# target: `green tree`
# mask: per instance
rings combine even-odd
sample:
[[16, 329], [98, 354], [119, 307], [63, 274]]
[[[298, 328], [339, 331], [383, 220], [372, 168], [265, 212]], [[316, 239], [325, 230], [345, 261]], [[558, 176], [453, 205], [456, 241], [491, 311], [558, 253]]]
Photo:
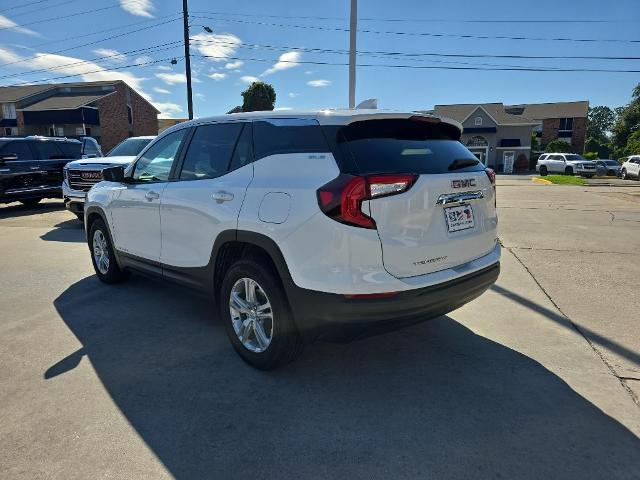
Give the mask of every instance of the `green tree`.
[[617, 152], [626, 150], [628, 140], [632, 134], [640, 130], [640, 83], [633, 90], [631, 102], [619, 111], [621, 112], [617, 119], [615, 124], [612, 129], [612, 140]]
[[574, 151], [572, 145], [564, 140], [557, 139], [548, 143], [545, 148], [545, 152], [550, 153], [556, 152], [559, 153], [573, 153]]
[[589, 137], [585, 143], [585, 152], [596, 152], [599, 158], [605, 159], [610, 157], [612, 149], [612, 145], [607, 141], [603, 141], [599, 138]]
[[605, 140], [612, 127], [614, 124], [616, 117], [616, 113], [609, 106], [596, 106], [592, 108], [589, 108], [587, 130], [587, 137], [590, 137], [601, 140]]
[[629, 136], [624, 152], [624, 155], [628, 156], [631, 155], [635, 155], [640, 154], [640, 130], [638, 130]]
[[276, 93], [272, 85], [259, 81], [255, 81], [245, 91], [241, 93], [243, 100], [242, 111], [246, 112], [257, 111], [269, 111], [274, 109], [276, 98]]

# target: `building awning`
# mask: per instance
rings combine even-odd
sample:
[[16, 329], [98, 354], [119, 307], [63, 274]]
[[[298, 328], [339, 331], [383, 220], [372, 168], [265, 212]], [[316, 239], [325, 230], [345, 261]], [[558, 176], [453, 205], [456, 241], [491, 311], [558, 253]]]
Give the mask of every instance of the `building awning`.
[[23, 111], [25, 125], [78, 124], [99, 125], [99, 115], [97, 109], [89, 107], [82, 107], [76, 109], [62, 110]]
[[49, 97], [20, 109], [24, 112], [59, 110], [74, 110], [92, 103], [110, 94], [111, 92], [94, 95], [60, 95]]
[[17, 120], [15, 119], [10, 119], [2, 118], [4, 119], [0, 119], [0, 127], [16, 127], [17, 125]]
[[521, 143], [520, 139], [501, 139], [500, 142], [500, 147], [520, 147]]

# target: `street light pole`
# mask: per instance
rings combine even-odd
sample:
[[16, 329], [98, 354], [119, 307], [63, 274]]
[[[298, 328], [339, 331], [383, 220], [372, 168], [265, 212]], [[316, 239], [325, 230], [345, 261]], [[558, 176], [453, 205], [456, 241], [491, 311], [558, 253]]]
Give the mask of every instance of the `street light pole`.
[[355, 108], [355, 97], [356, 75], [356, 44], [357, 22], [357, 0], [351, 0], [350, 21], [350, 41], [349, 64], [349, 108], [351, 109]]
[[184, 36], [185, 63], [187, 88], [187, 95], [188, 115], [190, 120], [193, 119], [193, 110], [192, 91], [191, 72], [190, 57], [189, 34], [188, 4], [188, 0], [183, 0], [183, 14]]

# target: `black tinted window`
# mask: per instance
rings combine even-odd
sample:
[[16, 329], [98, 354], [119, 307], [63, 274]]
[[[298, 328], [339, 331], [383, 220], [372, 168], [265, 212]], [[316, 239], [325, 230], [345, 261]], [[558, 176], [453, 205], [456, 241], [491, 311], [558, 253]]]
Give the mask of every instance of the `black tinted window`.
[[65, 156], [65, 158], [78, 159], [81, 157], [81, 143], [61, 143], [58, 145], [61, 150]]
[[28, 144], [25, 142], [14, 142], [16, 141], [4, 144], [4, 147], [0, 146], [0, 154], [5, 155], [14, 154], [18, 156], [17, 160], [28, 160], [33, 159], [33, 154], [29, 148]]
[[91, 140], [87, 139], [85, 140], [84, 141], [84, 152], [82, 152], [86, 155], [99, 155], [99, 151], [96, 144]]
[[232, 171], [250, 163], [253, 161], [253, 154], [252, 127], [251, 123], [246, 123], [236, 145], [229, 170]]
[[326, 152], [330, 151], [319, 124], [315, 121], [291, 119], [275, 119], [267, 121], [258, 121], [253, 123], [255, 158], [259, 159], [270, 155], [307, 152]]
[[436, 124], [406, 119], [374, 120], [355, 122], [339, 130], [336, 144], [340, 155], [348, 160], [341, 162], [349, 168], [349, 173], [363, 174], [374, 173], [403, 173], [434, 174], [456, 172], [483, 171], [484, 166], [465, 146], [456, 139], [458, 131], [445, 124]]
[[38, 159], [43, 160], [56, 159], [60, 159], [67, 158], [65, 155], [55, 142], [47, 141], [37, 141], [32, 144], [35, 147]]
[[228, 170], [229, 165], [236, 142], [243, 125], [239, 123], [230, 123], [201, 126], [197, 128], [189, 146], [182, 168], [180, 179], [185, 180], [215, 178], [225, 174]]

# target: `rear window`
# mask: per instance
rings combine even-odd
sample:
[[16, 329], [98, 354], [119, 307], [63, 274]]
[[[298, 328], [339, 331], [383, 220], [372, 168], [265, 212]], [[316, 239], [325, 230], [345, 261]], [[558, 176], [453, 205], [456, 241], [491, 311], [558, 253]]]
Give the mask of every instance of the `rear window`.
[[60, 142], [58, 146], [62, 151], [66, 158], [77, 159], [81, 158], [81, 143], [66, 143]]
[[[482, 171], [486, 167], [463, 144], [458, 141], [459, 135], [457, 128], [441, 123], [434, 123], [408, 119], [389, 119], [356, 122], [338, 129], [335, 136], [337, 152], [342, 159], [341, 163], [344, 171], [357, 174], [392, 173], [440, 174], [444, 173]], [[331, 129], [326, 129], [330, 136]]]
[[329, 152], [330, 150], [322, 131], [317, 121], [302, 119], [271, 119], [264, 121], [255, 121], [253, 125], [254, 145], [254, 152], [256, 160], [270, 155], [294, 153], [315, 152]]

